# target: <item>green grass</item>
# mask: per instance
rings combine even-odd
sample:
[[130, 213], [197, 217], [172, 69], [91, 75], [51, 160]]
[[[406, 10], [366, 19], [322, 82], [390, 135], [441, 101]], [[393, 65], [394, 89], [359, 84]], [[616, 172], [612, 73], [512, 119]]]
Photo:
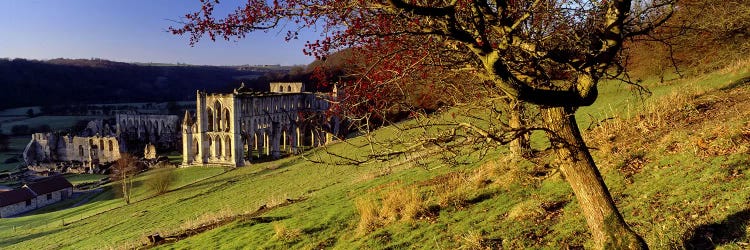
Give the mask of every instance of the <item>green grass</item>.
[[[0, 220], [0, 248], [41, 248], [92, 249], [140, 246], [147, 236], [156, 232], [167, 235], [232, 215], [252, 213], [264, 205], [272, 207], [289, 199], [305, 200], [274, 208], [260, 215], [263, 219], [240, 219], [171, 244], [158, 246], [165, 249], [246, 248], [296, 249], [336, 248], [341, 249], [424, 248], [455, 249], [463, 248], [548, 249], [590, 246], [588, 229], [571, 189], [555, 168], [528, 162], [517, 163], [500, 160], [505, 153], [504, 147], [488, 152], [487, 158], [468, 165], [448, 166], [428, 157], [419, 168], [408, 164], [394, 166], [392, 161], [355, 167], [314, 164], [297, 156], [230, 170], [196, 167], [180, 169], [171, 191], [155, 197], [143, 182], [149, 174], [142, 175], [136, 182], [135, 203], [125, 206], [108, 187], [83, 206], [57, 211], [44, 211], [25, 217]], [[624, 126], [608, 144], [610, 149], [593, 150], [594, 157], [615, 200], [626, 220], [655, 249], [681, 248], [689, 243], [691, 236], [712, 232], [720, 249], [743, 249], [750, 240], [748, 227], [750, 206], [750, 155], [742, 129], [750, 127], [748, 112], [740, 110], [736, 115], [725, 115], [720, 122], [709, 119], [675, 127], [669, 121], [646, 132], [634, 126]], [[617, 85], [602, 86], [600, 101], [578, 111], [580, 126], [586, 129], [588, 113], [597, 120], [614, 115], [624, 119], [608, 121], [629, 124], [627, 118], [634, 119], [635, 125], [650, 105], [668, 103], [675, 91], [720, 100], [732, 100], [727, 93], [714, 91], [749, 75], [747, 68], [728, 73], [715, 73], [699, 79], [676, 80], [666, 85], [653, 85], [653, 96], [642, 102]], [[426, 210], [419, 218], [391, 220], [380, 218], [382, 224], [367, 232], [359, 231], [358, 200], [370, 200], [382, 212], [387, 195], [416, 190]], [[369, 148], [354, 148], [343, 142], [326, 147], [328, 151], [354, 156], [366, 154]], [[387, 127], [377, 131], [373, 138], [385, 140], [408, 135]], [[603, 148], [595, 131], [585, 135], [591, 144]], [[331, 161], [317, 149], [305, 156], [314, 159]], [[451, 186], [446, 176], [458, 176], [456, 186]], [[695, 145], [698, 140], [706, 141], [707, 150]], [[364, 143], [360, 137], [354, 144]]]
[[75, 186], [81, 184], [91, 183], [95, 183], [101, 180], [102, 178], [107, 177], [106, 175], [96, 174], [65, 174], [64, 177]]

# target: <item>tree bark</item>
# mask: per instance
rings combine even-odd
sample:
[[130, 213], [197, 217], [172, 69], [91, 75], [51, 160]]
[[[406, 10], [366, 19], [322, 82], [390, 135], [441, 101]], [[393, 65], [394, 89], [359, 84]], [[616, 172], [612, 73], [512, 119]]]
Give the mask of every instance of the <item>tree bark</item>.
[[[514, 157], [521, 158], [525, 158], [531, 156], [531, 149], [529, 137], [529, 133], [524, 133], [517, 136], [509, 145], [511, 153]], [[509, 107], [509, 114], [510, 112], [509, 124], [512, 129], [520, 129], [524, 127], [525, 115], [525, 110], [524, 103], [516, 100], [512, 100], [508, 103]]]
[[616, 206], [582, 138], [576, 122], [574, 108], [558, 107], [542, 109], [544, 122], [549, 130], [548, 133], [552, 146], [560, 161], [560, 169], [566, 179], [571, 186], [581, 208], [594, 241], [595, 249], [649, 249], [643, 239], [629, 228]]

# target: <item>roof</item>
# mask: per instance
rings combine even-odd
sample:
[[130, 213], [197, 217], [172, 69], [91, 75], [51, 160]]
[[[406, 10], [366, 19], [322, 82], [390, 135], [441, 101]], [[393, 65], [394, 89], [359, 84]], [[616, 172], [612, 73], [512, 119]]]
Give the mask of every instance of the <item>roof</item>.
[[27, 184], [26, 186], [38, 195], [46, 194], [49, 193], [71, 187], [72, 189], [73, 185], [64, 178], [60, 176], [53, 176], [55, 177], [50, 177], [34, 183]]
[[36, 197], [31, 191], [25, 188], [22, 188], [4, 192], [0, 192], [0, 208], [5, 206], [14, 204], [28, 200], [30, 200]]

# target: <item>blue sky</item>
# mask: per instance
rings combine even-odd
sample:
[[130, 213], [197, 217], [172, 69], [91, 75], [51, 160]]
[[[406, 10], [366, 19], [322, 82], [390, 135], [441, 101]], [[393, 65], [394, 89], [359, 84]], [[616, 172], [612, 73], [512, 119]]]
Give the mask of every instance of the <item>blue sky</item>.
[[[214, 42], [207, 39], [190, 48], [188, 38], [170, 34], [165, 30], [171, 25], [176, 25], [172, 20], [177, 20], [185, 14], [197, 10], [200, 5], [199, 0], [0, 0], [0, 58], [18, 58], [41, 59], [66, 58], [100, 58], [125, 62], [183, 63], [209, 65], [273, 64], [290, 65], [309, 64], [314, 58], [304, 56], [301, 52], [306, 40], [316, 40], [320, 36], [311, 32], [302, 35], [299, 40], [288, 42], [284, 41], [285, 31], [258, 32], [238, 41], [230, 41], [218, 40]], [[222, 1], [220, 12], [226, 13], [244, 1]]]

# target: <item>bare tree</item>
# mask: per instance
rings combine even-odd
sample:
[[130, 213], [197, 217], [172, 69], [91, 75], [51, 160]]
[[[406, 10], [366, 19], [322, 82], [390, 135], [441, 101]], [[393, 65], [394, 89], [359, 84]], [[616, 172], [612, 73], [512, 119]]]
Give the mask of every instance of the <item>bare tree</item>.
[[[381, 113], [397, 108], [390, 100], [413, 92], [411, 79], [429, 77], [438, 79], [447, 74], [469, 76], [476, 80], [464, 86], [448, 81], [435, 81], [435, 91], [452, 90], [465, 94], [452, 104], [463, 118], [435, 122], [416, 111], [410, 114], [416, 122], [400, 128], [406, 131], [426, 131], [420, 141], [370, 141], [376, 143], [400, 145], [369, 159], [379, 160], [416, 153], [438, 147], [445, 153], [458, 158], [463, 152], [481, 152], [492, 143], [507, 144], [531, 130], [545, 131], [560, 162], [559, 168], [574, 191], [593, 237], [594, 246], [599, 249], [647, 249], [644, 240], [630, 229], [617, 209], [580, 133], [575, 116], [578, 107], [590, 105], [598, 98], [598, 85], [601, 79], [621, 77], [623, 72], [623, 42], [629, 38], [648, 34], [668, 20], [674, 11], [675, 0], [625, 0], [593, 1], [537, 0], [533, 1], [419, 0], [414, 1], [392, 0], [359, 1], [343, 0], [285, 0], [275, 1], [251, 0], [226, 17], [218, 19], [212, 14], [217, 1], [202, 0], [203, 5], [200, 11], [186, 15], [184, 25], [170, 28], [174, 34], [190, 34], [191, 43], [196, 43], [205, 35], [227, 39], [242, 38], [250, 32], [290, 26], [287, 39], [295, 39], [300, 29], [318, 27], [324, 31], [325, 39], [309, 42], [304, 53], [324, 58], [330, 51], [352, 47], [369, 60], [358, 76], [345, 83], [347, 94], [338, 105], [344, 115], [366, 126]], [[506, 115], [498, 106], [507, 104], [508, 100], [535, 104], [540, 111], [541, 126], [514, 127], [508, 124]]]
[[110, 178], [114, 181], [118, 182], [119, 186], [119, 193], [127, 204], [130, 204], [132, 196], [133, 181], [138, 172], [137, 161], [133, 156], [129, 154], [123, 153], [120, 159], [115, 162], [112, 166], [110, 174]]

